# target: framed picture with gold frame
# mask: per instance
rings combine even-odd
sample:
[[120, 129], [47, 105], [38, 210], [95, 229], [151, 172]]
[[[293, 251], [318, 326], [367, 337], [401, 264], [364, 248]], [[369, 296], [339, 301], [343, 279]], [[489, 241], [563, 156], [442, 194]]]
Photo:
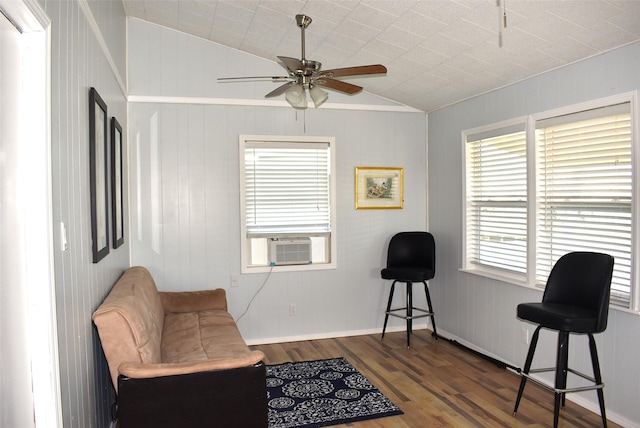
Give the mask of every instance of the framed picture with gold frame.
[[389, 167], [355, 167], [355, 201], [356, 209], [403, 209], [403, 199], [404, 173], [403, 168]]

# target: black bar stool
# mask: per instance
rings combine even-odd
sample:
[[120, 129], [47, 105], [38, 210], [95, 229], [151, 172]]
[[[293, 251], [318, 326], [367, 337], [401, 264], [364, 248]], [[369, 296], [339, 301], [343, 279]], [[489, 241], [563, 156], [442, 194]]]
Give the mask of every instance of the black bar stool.
[[[412, 320], [430, 316], [433, 329], [433, 334], [438, 340], [434, 314], [427, 281], [433, 278], [435, 274], [435, 242], [433, 236], [428, 232], [399, 232], [391, 238], [388, 249], [387, 262], [387, 267], [381, 270], [381, 278], [393, 280], [390, 291], [386, 309], [382, 337], [384, 337], [389, 316], [405, 319], [407, 324], [407, 347], [410, 347], [410, 337], [412, 333]], [[413, 307], [412, 283], [423, 283], [428, 309]], [[392, 309], [392, 305], [396, 282], [402, 282], [406, 284], [406, 306]], [[418, 310], [418, 314], [413, 313]]]
[[[562, 256], [555, 264], [550, 274], [541, 303], [524, 303], [517, 305], [517, 317], [538, 324], [533, 335], [522, 373], [521, 381], [514, 409], [515, 416], [528, 378], [554, 392], [554, 427], [558, 426], [560, 406], [564, 407], [566, 393], [596, 389], [602, 418], [603, 426], [607, 427], [603, 388], [595, 340], [593, 334], [603, 332], [607, 325], [610, 291], [614, 261], [613, 257], [606, 254], [587, 252], [573, 252]], [[571, 333], [588, 335], [590, 351], [594, 376], [592, 377], [568, 367], [568, 357], [569, 337]], [[532, 362], [541, 327], [558, 331], [556, 367], [549, 368], [531, 369]], [[552, 387], [530, 376], [530, 373], [555, 371], [555, 383]], [[581, 387], [567, 388], [567, 378], [569, 372], [589, 381], [590, 385]]]

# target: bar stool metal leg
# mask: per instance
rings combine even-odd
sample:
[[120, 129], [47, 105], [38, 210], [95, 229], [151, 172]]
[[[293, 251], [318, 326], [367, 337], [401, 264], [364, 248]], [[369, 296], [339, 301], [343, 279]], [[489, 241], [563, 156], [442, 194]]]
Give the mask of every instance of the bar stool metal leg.
[[389, 295], [388, 302], [385, 313], [384, 326], [383, 324], [382, 338], [384, 338], [384, 336], [390, 313], [392, 304], [396, 281], [393, 281], [390, 291]]
[[[523, 372], [525, 375], [529, 373], [532, 363], [539, 336], [539, 332], [541, 328], [540, 326], [535, 329], [533, 336], [532, 334], [531, 342], [525, 362]], [[517, 397], [513, 412], [514, 416], [516, 414], [520, 403], [527, 380], [527, 376], [522, 375]]]
[[568, 350], [569, 332], [563, 331], [558, 331], [558, 341], [557, 358], [555, 380], [555, 386], [556, 390], [554, 393], [554, 428], [558, 426], [560, 406], [564, 401], [565, 392], [559, 392], [557, 391], [566, 389], [567, 380], [568, 358]]
[[[594, 375], [595, 383], [602, 386], [602, 381], [596, 345], [593, 335], [594, 334], [588, 333], [589, 340], [589, 344], [591, 356]], [[604, 396], [604, 392], [602, 387], [597, 389], [598, 399], [602, 417], [603, 427], [607, 428], [607, 420], [605, 406]]]
[[433, 328], [433, 334], [437, 342], [438, 338], [435, 320], [435, 315], [432, 306], [429, 289], [428, 285], [426, 281], [423, 281], [428, 308]]
[[413, 306], [412, 297], [412, 282], [406, 282], [406, 313], [407, 335], [407, 347], [410, 348], [410, 337], [412, 333]]

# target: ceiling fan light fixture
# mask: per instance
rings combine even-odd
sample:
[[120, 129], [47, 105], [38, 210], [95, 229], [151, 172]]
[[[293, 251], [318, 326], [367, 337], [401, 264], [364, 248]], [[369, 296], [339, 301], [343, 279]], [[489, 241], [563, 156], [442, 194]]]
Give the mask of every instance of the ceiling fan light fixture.
[[307, 103], [306, 94], [303, 87], [297, 84], [291, 86], [285, 93], [285, 97], [287, 101], [293, 107], [299, 109], [307, 109]]
[[328, 93], [317, 86], [312, 86], [309, 90], [309, 92], [316, 108], [320, 107], [328, 98]]

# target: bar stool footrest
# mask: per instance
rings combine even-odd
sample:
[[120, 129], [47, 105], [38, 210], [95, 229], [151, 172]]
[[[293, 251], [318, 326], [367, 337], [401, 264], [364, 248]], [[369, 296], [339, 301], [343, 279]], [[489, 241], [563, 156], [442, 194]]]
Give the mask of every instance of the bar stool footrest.
[[[406, 313], [407, 308], [403, 307], [399, 308], [388, 310], [390, 311], [385, 311], [385, 314], [399, 318], [406, 319], [414, 319], [432, 316], [434, 315], [434, 313], [424, 309], [420, 308], [412, 307], [412, 310], [416, 310], [424, 313], [417, 315], [407, 316]], [[406, 312], [404, 314], [394, 313], [395, 312], [400, 312], [402, 311]]]
[[520, 372], [521, 376], [525, 377], [530, 380], [548, 390], [555, 392], [556, 394], [565, 393], [581, 392], [600, 389], [604, 388], [604, 383], [596, 383], [595, 379], [592, 377], [576, 370], [567, 367], [567, 371], [584, 379], [589, 381], [593, 384], [580, 387], [575, 387], [559, 389], [554, 386], [549, 384], [538, 378], [531, 376], [531, 374], [549, 372], [555, 372], [555, 367], [552, 368], [547, 368], [531, 369], [528, 373]]

